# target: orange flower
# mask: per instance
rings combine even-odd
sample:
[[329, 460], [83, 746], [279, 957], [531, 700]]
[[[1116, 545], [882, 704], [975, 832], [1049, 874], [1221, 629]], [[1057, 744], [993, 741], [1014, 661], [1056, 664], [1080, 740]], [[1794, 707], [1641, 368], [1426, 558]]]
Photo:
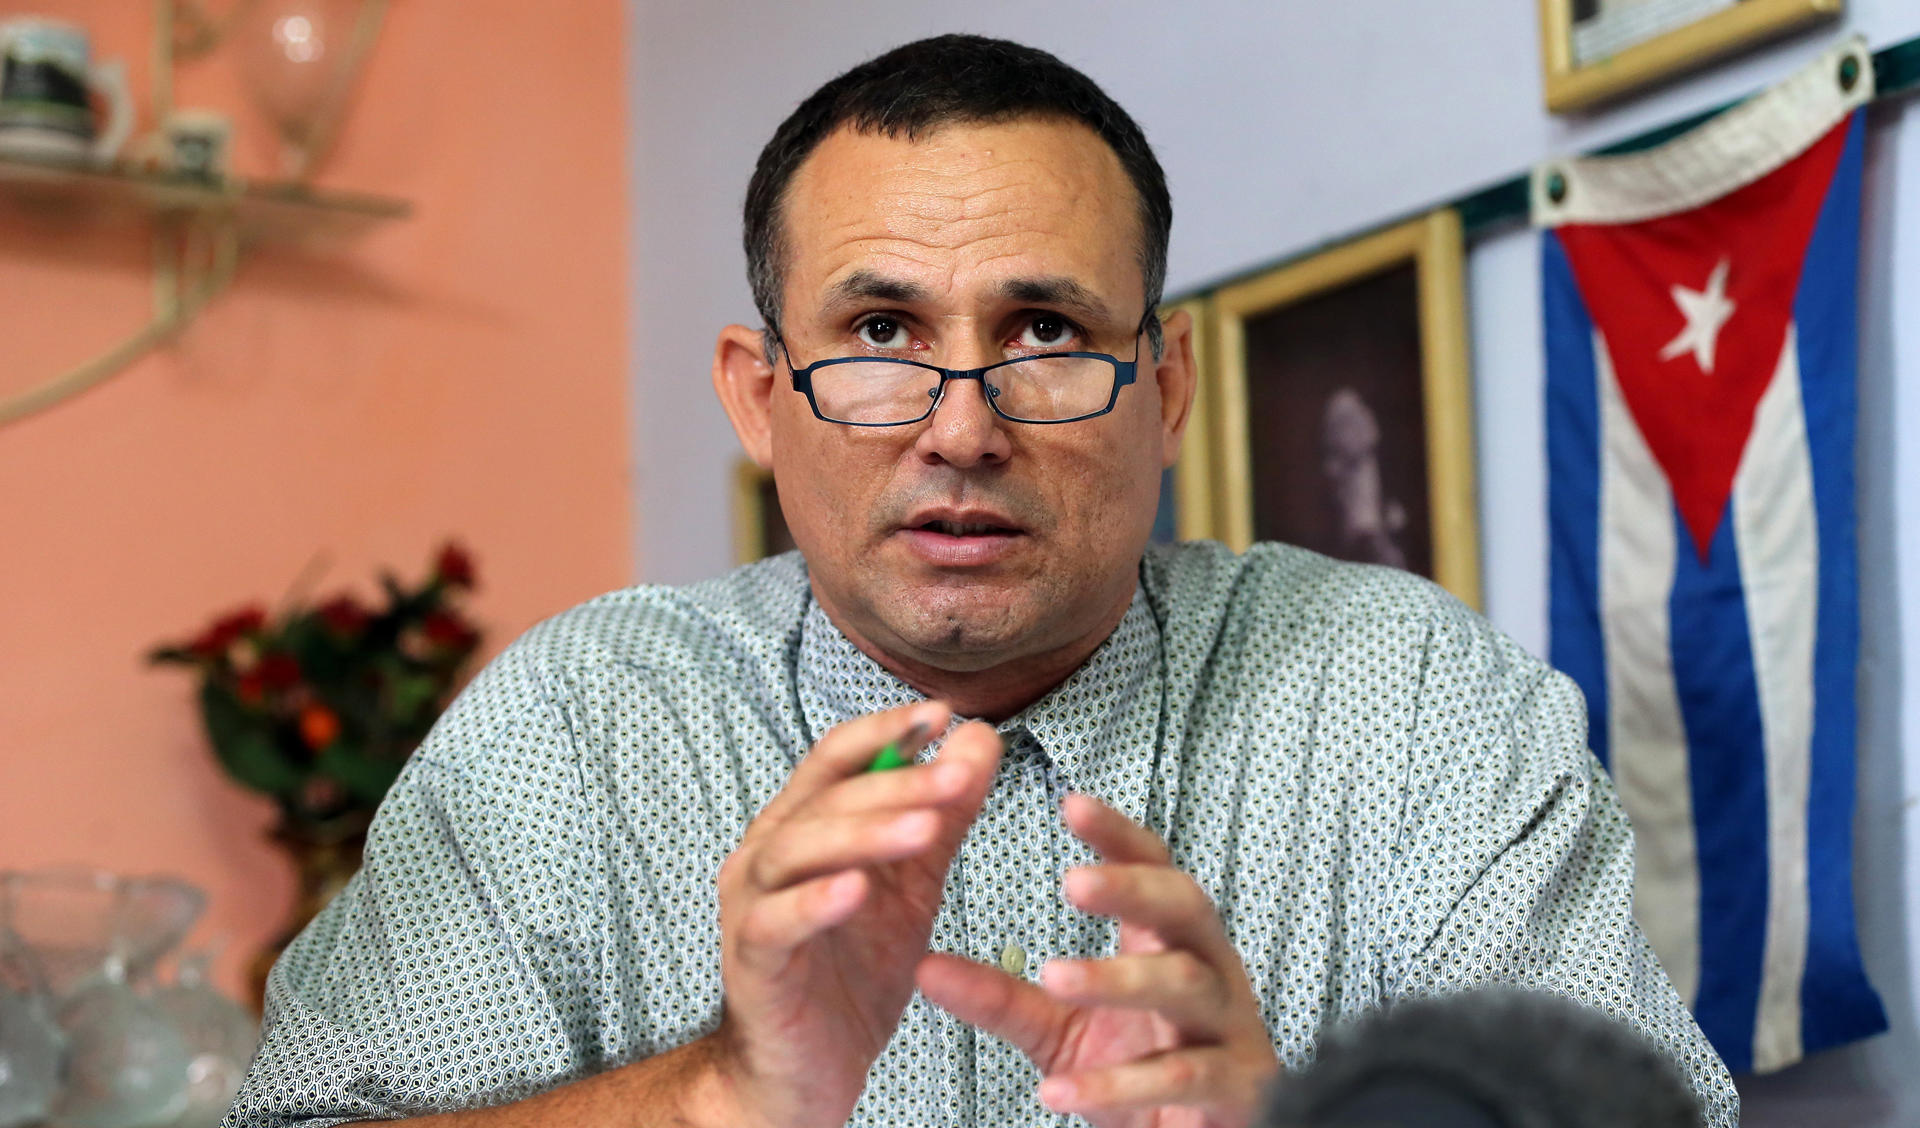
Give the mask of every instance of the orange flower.
[[336, 714], [324, 705], [314, 703], [306, 706], [299, 716], [299, 726], [303, 740], [313, 750], [320, 751], [333, 743], [340, 734], [341, 724]]

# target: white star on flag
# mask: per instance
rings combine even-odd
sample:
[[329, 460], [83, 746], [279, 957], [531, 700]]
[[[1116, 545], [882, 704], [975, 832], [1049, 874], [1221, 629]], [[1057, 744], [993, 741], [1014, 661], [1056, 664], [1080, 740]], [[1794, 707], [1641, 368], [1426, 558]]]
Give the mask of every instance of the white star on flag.
[[1704, 290], [1696, 291], [1675, 284], [1670, 292], [1686, 321], [1685, 327], [1674, 339], [1665, 345], [1660, 354], [1661, 359], [1669, 360], [1690, 351], [1702, 371], [1710, 375], [1713, 371], [1715, 347], [1719, 332], [1734, 311], [1736, 305], [1725, 296], [1725, 285], [1731, 260], [1723, 258], [1712, 272]]

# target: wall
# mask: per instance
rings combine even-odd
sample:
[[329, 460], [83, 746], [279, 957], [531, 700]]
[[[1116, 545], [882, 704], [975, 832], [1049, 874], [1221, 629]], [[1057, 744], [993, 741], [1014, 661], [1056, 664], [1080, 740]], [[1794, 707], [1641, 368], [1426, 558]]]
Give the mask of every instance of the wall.
[[[1087, 70], [1138, 117], [1168, 169], [1176, 207], [1169, 286], [1177, 292], [1504, 178], [1549, 154], [1590, 148], [1746, 94], [1819, 51], [1833, 30], [1801, 36], [1584, 119], [1560, 121], [1542, 111], [1532, 3], [1364, 1], [1312, 5], [1196, 0], [1183, 4], [980, 0], [955, 19], [951, 4], [835, 0], [802, 6], [720, 2], [631, 5], [634, 226], [634, 416], [641, 571], [651, 579], [682, 582], [728, 566], [725, 488], [736, 445], [706, 381], [713, 332], [724, 322], [752, 320], [738, 243], [738, 205], [753, 158], [778, 121], [821, 80], [883, 49], [921, 35], [958, 30], [1013, 36], [1050, 49]], [[1865, 612], [1857, 885], [1865, 958], [1896, 1024], [1892, 1034], [1822, 1056], [1775, 1077], [1746, 1082], [1749, 1124], [1920, 1124], [1914, 968], [1920, 961], [1920, 911], [1905, 875], [1920, 859], [1920, 719], [1902, 706], [1920, 695], [1920, 553], [1920, 469], [1906, 465], [1920, 439], [1920, 325], [1894, 316], [1920, 300], [1920, 124], [1901, 108], [1876, 110], [1870, 147], [1862, 338], [1861, 526]], [[1545, 552], [1536, 241], [1515, 229], [1474, 246], [1470, 264], [1486, 586], [1492, 619], [1536, 651], [1545, 651]], [[1908, 0], [1851, 0], [1847, 24], [1879, 47], [1920, 33], [1920, 10]]]
[[[227, 938], [220, 978], [233, 989], [248, 953], [277, 929], [291, 894], [290, 872], [263, 839], [272, 810], [219, 775], [198, 734], [186, 676], [141, 664], [150, 645], [197, 631], [210, 615], [247, 600], [276, 601], [311, 562], [322, 561], [321, 593], [348, 586], [370, 597], [378, 566], [418, 576], [442, 537], [464, 540], [478, 561], [482, 586], [471, 608], [495, 650], [537, 619], [632, 578], [627, 429], [623, 9], [613, 0], [538, 7], [506, 0], [411, 0], [394, 5], [324, 182], [411, 198], [417, 214], [337, 249], [260, 253], [244, 265], [235, 287], [173, 346], [91, 393], [0, 432], [0, 800], [0, 869], [77, 860], [131, 872], [179, 872], [209, 889], [212, 905], [196, 939]], [[56, 214], [0, 217], [0, 395], [100, 349], [146, 316], [145, 236]], [[143, 93], [149, 5], [110, 0], [37, 0], [31, 7], [89, 23], [103, 55], [130, 58]], [[242, 122], [244, 168], [266, 169], [272, 151], [221, 56], [183, 68], [180, 102], [224, 108]]]

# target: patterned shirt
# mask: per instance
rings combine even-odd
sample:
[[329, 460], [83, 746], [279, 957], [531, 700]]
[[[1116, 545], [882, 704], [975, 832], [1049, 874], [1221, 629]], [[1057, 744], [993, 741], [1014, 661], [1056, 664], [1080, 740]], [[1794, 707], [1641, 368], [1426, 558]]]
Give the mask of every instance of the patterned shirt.
[[[931, 945], [1034, 978], [1046, 959], [1112, 954], [1116, 928], [1063, 902], [1062, 871], [1095, 860], [1057, 815], [1066, 792], [1089, 792], [1154, 830], [1214, 901], [1245, 964], [1283, 1063], [1305, 1065], [1321, 1027], [1397, 999], [1496, 981], [1551, 990], [1607, 1010], [1650, 1036], [1680, 1064], [1716, 1127], [1737, 1123], [1733, 1085], [1631, 920], [1632, 836], [1609, 782], [1588, 750], [1579, 691], [1437, 588], [1402, 572], [1338, 563], [1286, 546], [1260, 545], [1243, 556], [1198, 543], [1149, 551], [1135, 598], [1115, 632], [1071, 678], [999, 727], [1008, 749], [983, 810], [950, 870]], [[270, 980], [266, 1039], [227, 1125], [328, 1125], [504, 1102], [681, 1045], [715, 1028], [722, 1009], [715, 871], [803, 753], [834, 724], [920, 697], [851, 644], [810, 598], [804, 563], [791, 553], [688, 588], [631, 588], [579, 606], [533, 629], [479, 675], [409, 763], [375, 820], [363, 871], [281, 958]], [[1033, 1095], [1039, 1076], [1021, 1053], [915, 997], [872, 1072], [850, 1123], [863, 1126], [1062, 1125]]]

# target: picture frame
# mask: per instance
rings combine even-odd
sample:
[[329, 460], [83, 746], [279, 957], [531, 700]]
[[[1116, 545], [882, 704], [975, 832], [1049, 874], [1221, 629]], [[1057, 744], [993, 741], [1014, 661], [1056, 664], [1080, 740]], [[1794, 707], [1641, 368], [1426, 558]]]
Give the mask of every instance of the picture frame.
[[746, 564], [796, 548], [779, 503], [772, 472], [742, 456], [735, 462], [732, 492], [732, 513], [735, 564]]
[[1538, 0], [1545, 102], [1551, 113], [1567, 113], [1582, 110], [1809, 24], [1840, 16], [1845, 0]]
[[[1206, 407], [1203, 464], [1180, 478], [1181, 535], [1213, 537], [1242, 552], [1257, 539], [1282, 540], [1343, 558], [1393, 564], [1428, 576], [1476, 610], [1482, 606], [1462, 230], [1458, 214], [1450, 207], [1326, 249], [1213, 292], [1206, 303], [1207, 341], [1200, 393]], [[1205, 502], [1193, 502], [1203, 479], [1207, 485]]]

